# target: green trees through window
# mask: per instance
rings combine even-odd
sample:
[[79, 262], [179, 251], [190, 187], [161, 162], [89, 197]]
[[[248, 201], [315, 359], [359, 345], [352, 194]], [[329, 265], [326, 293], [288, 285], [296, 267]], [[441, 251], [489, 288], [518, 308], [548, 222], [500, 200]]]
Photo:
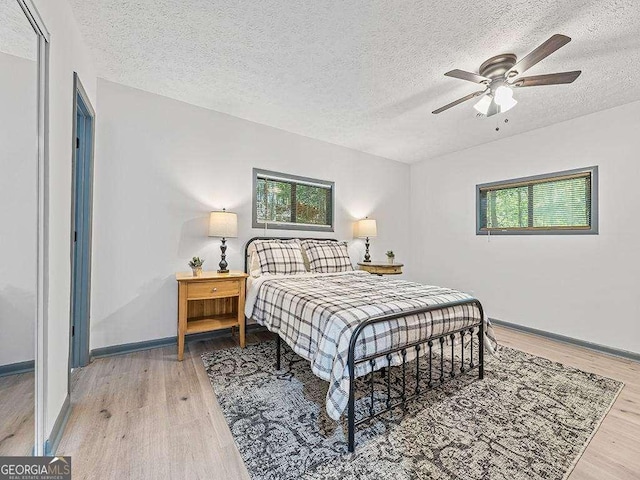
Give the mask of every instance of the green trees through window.
[[594, 169], [587, 169], [582, 171], [561, 173], [513, 181], [499, 182], [478, 187], [478, 205], [479, 233], [491, 231], [497, 233], [508, 231], [592, 230], [592, 186]]
[[259, 228], [271, 224], [279, 224], [277, 228], [313, 229], [332, 229], [333, 223], [333, 183], [276, 173], [254, 170], [254, 227]]

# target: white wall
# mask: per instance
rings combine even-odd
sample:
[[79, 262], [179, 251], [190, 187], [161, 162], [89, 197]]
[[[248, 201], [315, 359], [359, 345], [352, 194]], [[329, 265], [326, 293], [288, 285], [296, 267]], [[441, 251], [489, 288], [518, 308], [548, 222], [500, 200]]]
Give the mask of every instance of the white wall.
[[46, 422], [45, 435], [49, 435], [67, 394], [69, 335], [71, 193], [73, 72], [78, 72], [89, 97], [95, 106], [96, 74], [87, 49], [80, 34], [71, 9], [66, 0], [33, 0], [51, 35], [49, 86], [49, 204], [49, 239], [48, 258], [49, 278], [47, 339], [45, 369]]
[[[336, 182], [336, 232], [328, 236], [351, 240], [353, 221], [367, 215], [378, 220], [379, 237], [373, 240], [373, 258], [383, 258], [386, 249], [393, 249], [400, 261], [408, 256], [409, 166], [283, 131], [99, 79], [96, 162], [95, 169], [91, 335], [91, 349], [176, 335], [177, 293], [174, 272], [188, 270], [187, 262], [194, 254], [206, 258], [205, 269], [216, 269], [219, 261], [219, 240], [207, 237], [208, 211], [225, 207], [239, 215], [239, 238], [229, 240], [228, 258], [231, 269], [243, 270], [242, 249], [248, 238], [265, 233], [251, 228], [252, 167], [257, 167]], [[304, 235], [304, 232], [270, 231], [272, 235]]]
[[[0, 366], [34, 359], [34, 344], [36, 307], [35, 294], [36, 287], [37, 155], [35, 140], [37, 132], [37, 64], [33, 61], [0, 52], [0, 279], [0, 335], [2, 347], [0, 351]], [[37, 41], [34, 33], [33, 42]]]
[[[473, 292], [483, 303], [490, 317], [633, 352], [640, 352], [640, 224], [637, 211], [640, 206], [640, 192], [637, 186], [640, 175], [640, 101], [545, 128], [518, 135], [413, 165], [411, 169], [412, 220], [416, 226], [412, 233], [413, 279], [428, 283], [445, 285]], [[512, 236], [475, 236], [475, 185], [481, 183], [564, 170], [599, 165], [600, 235]]]

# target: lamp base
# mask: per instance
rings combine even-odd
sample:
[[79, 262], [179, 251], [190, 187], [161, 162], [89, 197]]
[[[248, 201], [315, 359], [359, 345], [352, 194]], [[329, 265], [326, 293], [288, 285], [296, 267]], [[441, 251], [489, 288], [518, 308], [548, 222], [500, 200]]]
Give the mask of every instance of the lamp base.
[[226, 261], [226, 248], [227, 250], [226, 242], [226, 238], [222, 238], [221, 241], [222, 242], [220, 247], [221, 251], [221, 260], [219, 263], [219, 268], [216, 273], [229, 273], [229, 270], [227, 268], [228, 264]]
[[363, 262], [369, 263], [371, 262], [371, 258], [369, 252], [369, 245], [370, 247], [369, 237], [366, 237], [365, 243], [366, 251], [365, 249], [365, 254]]

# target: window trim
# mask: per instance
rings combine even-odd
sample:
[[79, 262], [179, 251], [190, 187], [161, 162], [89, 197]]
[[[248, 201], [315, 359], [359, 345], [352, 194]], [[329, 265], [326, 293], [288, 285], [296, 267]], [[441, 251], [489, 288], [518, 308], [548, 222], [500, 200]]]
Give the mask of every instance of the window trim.
[[[256, 229], [289, 230], [307, 231], [334, 232], [335, 228], [335, 182], [328, 181], [278, 172], [263, 169], [253, 168], [253, 173], [252, 210], [252, 227]], [[296, 223], [284, 222], [266, 222], [259, 222], [257, 216], [257, 185], [259, 176], [265, 176], [274, 177], [283, 181], [316, 186], [329, 189], [331, 193], [331, 205], [329, 210], [330, 220], [330, 225], [320, 225]]]
[[[476, 185], [476, 235], [591, 235], [599, 233], [598, 202], [598, 166], [587, 167], [513, 179], [480, 184]], [[530, 227], [507, 229], [489, 229], [481, 227], [481, 191], [493, 187], [504, 187], [515, 186], [519, 184], [542, 183], [549, 180], [559, 180], [566, 177], [578, 176], [578, 175], [587, 173], [591, 175], [591, 227]]]

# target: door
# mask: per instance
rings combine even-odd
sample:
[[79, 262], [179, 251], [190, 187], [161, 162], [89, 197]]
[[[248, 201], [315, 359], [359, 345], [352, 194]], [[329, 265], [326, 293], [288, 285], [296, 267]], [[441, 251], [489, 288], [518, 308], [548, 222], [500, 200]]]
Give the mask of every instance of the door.
[[91, 283], [92, 194], [93, 188], [93, 162], [95, 123], [95, 114], [77, 74], [74, 74], [74, 102], [73, 161], [71, 255], [71, 315], [70, 368], [86, 366], [89, 362], [90, 301]]

